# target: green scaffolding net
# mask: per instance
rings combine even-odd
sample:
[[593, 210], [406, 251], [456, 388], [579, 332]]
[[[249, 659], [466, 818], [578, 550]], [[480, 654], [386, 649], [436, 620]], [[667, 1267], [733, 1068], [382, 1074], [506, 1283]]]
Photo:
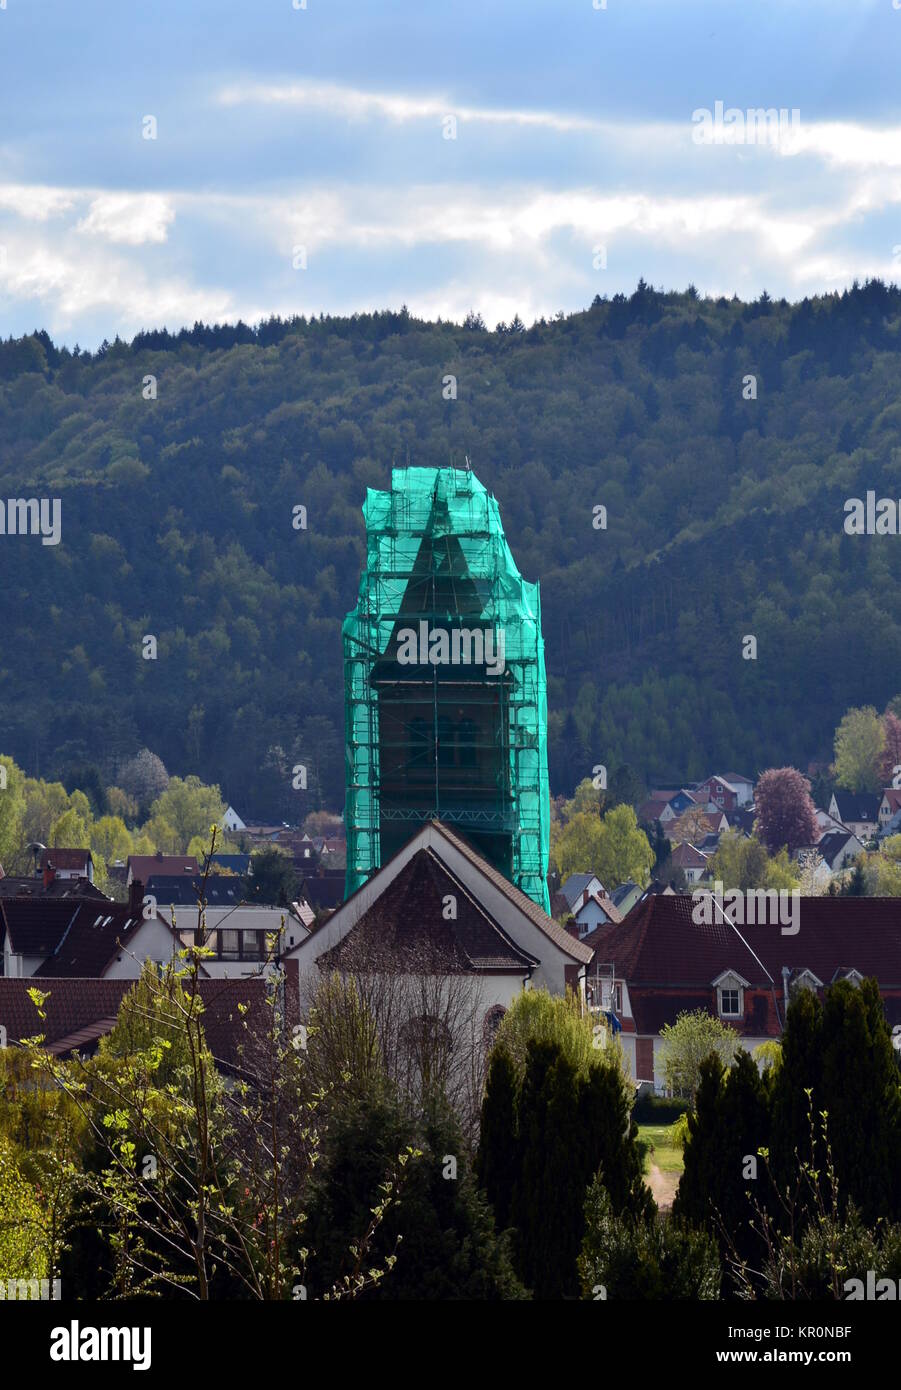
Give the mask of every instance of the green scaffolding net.
[[429, 820], [435, 817], [462, 833], [490, 863], [546, 910], [550, 910], [547, 880], [549, 837], [546, 680], [538, 585], [522, 579], [505, 539], [497, 502], [467, 468], [406, 468], [393, 470], [390, 491], [369, 490], [363, 510], [367, 532], [367, 564], [360, 582], [357, 605], [343, 623], [345, 677], [347, 893], [355, 891]]

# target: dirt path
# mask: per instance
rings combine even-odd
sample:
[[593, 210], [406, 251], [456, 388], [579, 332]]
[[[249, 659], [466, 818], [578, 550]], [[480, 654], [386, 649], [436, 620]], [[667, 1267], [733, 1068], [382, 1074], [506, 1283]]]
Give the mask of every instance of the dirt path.
[[679, 1181], [679, 1173], [662, 1172], [656, 1164], [651, 1161], [646, 1180], [659, 1209], [670, 1209], [672, 1204]]

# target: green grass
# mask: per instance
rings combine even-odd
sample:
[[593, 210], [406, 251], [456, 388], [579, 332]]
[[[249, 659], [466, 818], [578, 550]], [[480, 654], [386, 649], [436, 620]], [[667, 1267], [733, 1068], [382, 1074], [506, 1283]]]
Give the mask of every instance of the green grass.
[[655, 1163], [661, 1172], [672, 1172], [681, 1174], [684, 1168], [683, 1153], [681, 1149], [673, 1148], [668, 1141], [669, 1125], [638, 1125], [639, 1138], [652, 1145], [645, 1161], [646, 1172], [651, 1162]]

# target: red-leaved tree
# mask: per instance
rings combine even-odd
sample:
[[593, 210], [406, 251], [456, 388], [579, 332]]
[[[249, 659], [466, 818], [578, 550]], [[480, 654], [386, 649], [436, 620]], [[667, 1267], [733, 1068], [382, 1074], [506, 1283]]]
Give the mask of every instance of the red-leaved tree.
[[759, 837], [772, 854], [785, 846], [791, 853], [800, 846], [812, 844], [818, 836], [818, 827], [808, 779], [792, 767], [765, 770], [758, 781], [755, 790], [756, 819]]

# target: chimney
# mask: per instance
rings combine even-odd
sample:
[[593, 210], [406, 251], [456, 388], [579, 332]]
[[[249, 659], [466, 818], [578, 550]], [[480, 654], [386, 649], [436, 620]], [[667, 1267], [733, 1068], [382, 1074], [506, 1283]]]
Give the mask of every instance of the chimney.
[[56, 876], [56, 873], [48, 857], [44, 862], [43, 877], [44, 890], [48, 891]]
[[133, 879], [129, 887], [128, 905], [130, 915], [141, 916], [143, 909], [144, 885], [139, 879]]

